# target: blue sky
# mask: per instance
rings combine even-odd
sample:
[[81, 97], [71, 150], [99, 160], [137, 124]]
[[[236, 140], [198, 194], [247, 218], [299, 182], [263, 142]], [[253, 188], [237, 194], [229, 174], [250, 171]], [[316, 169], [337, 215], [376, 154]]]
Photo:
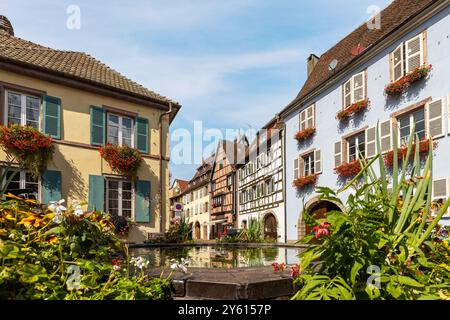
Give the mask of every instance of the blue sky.
[[[369, 6], [385, 7], [391, 0], [326, 0], [304, 1], [282, 0], [186, 0], [130, 1], [0, 0], [0, 14], [6, 15], [12, 22], [16, 36], [54, 48], [87, 52], [132, 79], [157, 92], [181, 103], [183, 107], [170, 129], [184, 128], [192, 132], [193, 121], [202, 120], [204, 128], [226, 128], [247, 130], [250, 126], [256, 129], [268, 122], [272, 117], [296, 96], [306, 78], [306, 59], [310, 53], [321, 54], [370, 17]], [[65, 26], [68, 16], [66, 12], [68, 5], [78, 5], [81, 10], [81, 29], [71, 30]], [[171, 164], [172, 178], [190, 179], [197, 164], [175, 165]]]

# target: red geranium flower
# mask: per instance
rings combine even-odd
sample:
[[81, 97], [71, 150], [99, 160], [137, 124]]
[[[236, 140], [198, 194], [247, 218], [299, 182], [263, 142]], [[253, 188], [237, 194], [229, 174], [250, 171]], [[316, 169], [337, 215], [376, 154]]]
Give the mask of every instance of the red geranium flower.
[[322, 236], [329, 236], [331, 232], [329, 230], [330, 224], [326, 222], [322, 222], [317, 226], [313, 227], [312, 231], [315, 233], [315, 238], [318, 239]]

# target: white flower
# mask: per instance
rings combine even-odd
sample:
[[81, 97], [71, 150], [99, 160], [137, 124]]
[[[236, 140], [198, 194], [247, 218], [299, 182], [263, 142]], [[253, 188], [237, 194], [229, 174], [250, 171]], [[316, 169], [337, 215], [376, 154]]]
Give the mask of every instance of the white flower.
[[140, 269], [142, 269], [146, 268], [149, 264], [150, 262], [141, 256], [137, 258], [134, 258], [134, 257], [130, 260], [130, 264], [134, 265], [135, 266]]
[[63, 204], [65, 201], [66, 200], [62, 199], [58, 201], [50, 201], [49, 204], [48, 209], [57, 214], [61, 214], [62, 212], [67, 210], [66, 207], [63, 206]]
[[15, 233], [11, 233], [9, 236], [10, 239], [13, 239], [15, 237]]
[[187, 267], [190, 262], [188, 259], [181, 258], [181, 260], [179, 263], [177, 260], [173, 259], [170, 261], [173, 262], [170, 267], [172, 268], [170, 269], [180, 269], [183, 273], [187, 273]]
[[63, 220], [63, 216], [61, 214], [57, 214], [52, 218], [54, 219], [52, 219], [54, 223], [59, 224], [61, 224]]
[[21, 238], [23, 242], [26, 242], [26, 236], [24, 235], [23, 234]]
[[73, 212], [75, 216], [79, 217], [84, 214], [84, 210], [83, 212], [81, 205], [76, 201], [74, 201], [72, 205], [74, 209], [74, 212]]
[[116, 272], [117, 271], [121, 270], [121, 266], [118, 265], [114, 265], [113, 268]]

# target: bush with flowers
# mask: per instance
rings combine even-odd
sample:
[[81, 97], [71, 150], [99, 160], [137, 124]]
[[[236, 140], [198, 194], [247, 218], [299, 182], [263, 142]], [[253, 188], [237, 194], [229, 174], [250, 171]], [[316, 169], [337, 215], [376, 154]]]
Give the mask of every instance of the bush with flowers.
[[54, 151], [54, 147], [52, 142], [52, 138], [45, 135], [33, 127], [29, 126], [12, 125], [8, 127], [4, 126], [0, 126], [0, 144], [5, 150], [9, 154], [13, 155], [19, 163], [21, 167], [26, 169], [32, 173], [36, 177], [40, 175], [46, 168], [48, 163], [51, 159]]
[[[431, 145], [434, 151], [438, 146], [438, 142], [428, 139], [424, 139], [419, 142], [419, 155], [423, 158], [428, 155], [428, 151]], [[400, 160], [406, 159], [407, 153], [408, 153], [408, 149], [406, 145], [404, 145], [397, 149], [397, 161]], [[392, 150], [384, 155], [384, 160], [387, 167], [392, 167], [394, 163], [394, 151]], [[408, 161], [412, 159], [415, 153], [416, 144], [412, 144], [409, 157]]]
[[335, 173], [341, 178], [345, 178], [354, 176], [360, 172], [361, 168], [361, 166], [359, 160], [353, 160], [355, 161], [341, 163], [342, 164], [334, 169]]
[[313, 136], [316, 132], [316, 128], [306, 128], [308, 129], [301, 130], [296, 133], [294, 137], [298, 142], [302, 142], [308, 139]]
[[402, 94], [411, 84], [426, 78], [432, 69], [432, 65], [423, 65], [425, 66], [420, 66], [416, 68], [398, 80], [387, 85], [384, 91], [386, 96], [396, 96]]
[[[450, 299], [450, 252], [447, 229], [439, 225], [442, 218], [450, 208], [450, 200], [433, 204], [431, 191], [433, 151], [430, 143], [426, 163], [422, 167], [420, 156], [415, 152], [412, 169], [404, 161], [400, 167], [395, 164], [391, 178], [393, 189], [388, 189], [388, 177], [384, 169], [383, 155], [379, 154], [369, 162], [361, 160], [362, 169], [347, 185], [337, 191], [322, 187], [316, 189], [321, 200], [334, 203], [345, 210], [327, 212], [326, 218], [316, 220], [306, 212], [304, 215], [306, 223], [313, 226], [312, 232], [301, 241], [311, 245], [300, 254], [300, 274], [294, 282], [299, 288], [293, 299], [305, 300], [316, 299], [364, 299], [379, 300], [396, 299], [405, 300], [428, 299]], [[345, 203], [340, 199], [340, 194], [348, 191], [353, 188]], [[413, 138], [409, 139], [408, 150], [412, 150]], [[394, 158], [398, 157], [395, 151]]]
[[310, 185], [313, 185], [317, 182], [318, 176], [317, 174], [313, 174], [311, 175], [310, 175], [298, 178], [293, 181], [293, 186], [300, 189]]
[[336, 115], [336, 119], [340, 121], [346, 120], [352, 115], [364, 110], [366, 110], [369, 105], [370, 101], [366, 99], [354, 103], [344, 109], [339, 111]]
[[7, 193], [4, 200], [0, 200], [0, 299], [43, 299], [47, 300], [78, 299], [108, 300], [115, 299], [132, 300], [137, 299], [150, 300], [171, 299], [170, 280], [166, 278], [151, 278], [144, 273], [148, 264], [140, 260], [129, 260], [128, 249], [115, 234], [114, 226], [109, 216], [101, 212], [85, 212], [77, 202], [66, 208], [63, 201], [53, 202], [47, 207], [33, 200], [24, 199]]
[[142, 156], [140, 152], [136, 149], [125, 145], [122, 146], [110, 144], [106, 144], [105, 146], [99, 148], [99, 151], [102, 157], [110, 166], [113, 171], [123, 175], [132, 176], [136, 175], [142, 162]]

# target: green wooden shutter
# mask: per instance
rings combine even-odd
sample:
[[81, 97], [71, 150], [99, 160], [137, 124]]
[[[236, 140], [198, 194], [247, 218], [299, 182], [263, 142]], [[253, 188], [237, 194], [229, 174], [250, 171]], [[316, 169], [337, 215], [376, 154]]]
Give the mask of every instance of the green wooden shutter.
[[151, 185], [150, 181], [136, 180], [136, 201], [135, 212], [136, 222], [146, 223], [150, 222], [150, 193]]
[[103, 211], [104, 209], [104, 177], [102, 176], [93, 175], [89, 175], [89, 197], [88, 210], [92, 210]]
[[148, 119], [143, 118], [139, 118], [137, 119], [136, 130], [136, 146], [138, 150], [144, 153], [149, 153], [148, 149], [149, 139], [149, 123]]
[[43, 123], [44, 133], [56, 139], [61, 139], [61, 131], [60, 127], [61, 119], [61, 101], [59, 98], [48, 96], [44, 96], [44, 110]]
[[61, 171], [54, 171], [46, 170], [42, 175], [42, 203], [47, 204], [51, 201], [58, 201], [62, 199], [61, 192]]
[[105, 113], [103, 109], [99, 107], [91, 106], [90, 116], [91, 118], [91, 125], [90, 123], [91, 130], [90, 135], [91, 133], [91, 145], [95, 145], [100, 146], [105, 144], [105, 128], [106, 124]]

